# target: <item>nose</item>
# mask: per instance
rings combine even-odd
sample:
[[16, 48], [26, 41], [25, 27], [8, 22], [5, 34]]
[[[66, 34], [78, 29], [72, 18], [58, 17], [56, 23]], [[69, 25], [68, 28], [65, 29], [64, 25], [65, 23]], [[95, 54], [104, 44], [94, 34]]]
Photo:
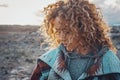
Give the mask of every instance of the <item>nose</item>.
[[59, 35], [60, 40], [65, 40], [65, 34], [61, 31]]

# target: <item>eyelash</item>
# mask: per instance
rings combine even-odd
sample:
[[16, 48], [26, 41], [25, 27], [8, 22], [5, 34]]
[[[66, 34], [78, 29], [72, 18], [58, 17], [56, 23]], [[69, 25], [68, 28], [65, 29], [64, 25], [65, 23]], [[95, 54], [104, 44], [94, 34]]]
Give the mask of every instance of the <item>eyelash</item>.
[[68, 34], [71, 32], [66, 32]]

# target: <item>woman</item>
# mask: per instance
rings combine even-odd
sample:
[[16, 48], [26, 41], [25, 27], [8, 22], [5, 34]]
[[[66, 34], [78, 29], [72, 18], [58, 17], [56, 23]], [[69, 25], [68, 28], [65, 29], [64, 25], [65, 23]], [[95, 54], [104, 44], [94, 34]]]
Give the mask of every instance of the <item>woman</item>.
[[97, 7], [93, 4], [89, 3], [89, 1], [83, 0], [70, 0], [66, 1], [59, 1], [54, 4], [52, 4], [45, 8], [45, 14], [46, 16], [44, 22], [44, 27], [51, 40], [50, 39], [51, 43], [50, 44], [55, 46], [55, 48], [51, 50], [39, 57], [37, 65], [31, 77], [31, 80], [120, 80], [120, 62], [118, 58], [117, 58], [115, 54], [116, 50], [107, 34], [109, 32], [109, 28], [104, 22], [100, 13], [100, 10], [96, 8]]

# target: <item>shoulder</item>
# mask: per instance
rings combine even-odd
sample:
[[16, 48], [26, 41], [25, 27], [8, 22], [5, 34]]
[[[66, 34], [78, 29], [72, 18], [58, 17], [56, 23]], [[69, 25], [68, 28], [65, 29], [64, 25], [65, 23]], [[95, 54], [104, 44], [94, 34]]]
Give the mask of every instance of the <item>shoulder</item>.
[[52, 49], [48, 51], [39, 57], [38, 58], [38, 63], [40, 61], [44, 62], [50, 66], [52, 66], [53, 65], [55, 61], [57, 56], [58, 56], [60, 49], [60, 47], [59, 47]]
[[111, 60], [114, 61], [111, 59], [115, 59], [114, 60], [119, 62], [120, 61], [115, 52], [111, 50], [108, 46], [104, 46], [99, 52], [100, 57], [102, 54], [103, 58], [101, 59], [106, 60]]
[[104, 53], [103, 60], [104, 65], [105, 64], [118, 65], [119, 65], [120, 68], [120, 60], [119, 59], [113, 51], [109, 49], [106, 53], [105, 55]]
[[105, 73], [111, 73], [109, 72], [113, 73], [111, 72], [116, 72], [120, 73], [120, 61], [118, 57], [116, 55], [112, 50], [108, 50], [104, 56], [103, 57], [102, 61], [103, 69]]
[[113, 59], [117, 61], [120, 61], [119, 59], [113, 51], [109, 49], [108, 52], [107, 50], [103, 57], [103, 59], [108, 59], [113, 61]]

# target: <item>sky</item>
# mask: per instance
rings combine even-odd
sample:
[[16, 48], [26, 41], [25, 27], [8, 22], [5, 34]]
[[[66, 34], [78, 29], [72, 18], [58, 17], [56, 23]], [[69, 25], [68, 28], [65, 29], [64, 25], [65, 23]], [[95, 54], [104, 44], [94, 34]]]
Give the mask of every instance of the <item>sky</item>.
[[[28, 25], [40, 25], [43, 20], [43, 14], [40, 14], [40, 11], [43, 10], [44, 7], [51, 3], [53, 3], [57, 1], [55, 0], [0, 0], [0, 24], [13, 24]], [[120, 0], [89, 0], [92, 2], [96, 4], [98, 8], [99, 7], [100, 7], [102, 11], [105, 21], [109, 24], [120, 24]]]
[[111, 25], [120, 25], [120, 0], [103, 0], [105, 1], [99, 0], [90, 0], [94, 2], [92, 3], [94, 3], [99, 7], [100, 7], [103, 14], [103, 16], [106, 22]]

